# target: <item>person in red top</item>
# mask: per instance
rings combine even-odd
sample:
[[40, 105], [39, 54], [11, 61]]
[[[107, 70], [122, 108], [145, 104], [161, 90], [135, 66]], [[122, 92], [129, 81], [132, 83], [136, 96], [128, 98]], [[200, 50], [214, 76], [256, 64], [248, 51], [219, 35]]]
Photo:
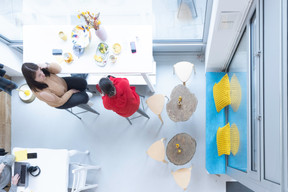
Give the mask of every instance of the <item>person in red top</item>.
[[139, 110], [140, 100], [139, 95], [135, 92], [135, 87], [129, 85], [129, 83], [128, 79], [124, 78], [117, 78], [110, 76], [106, 77], [108, 78], [101, 78], [99, 82], [99, 85], [96, 85], [97, 90], [101, 93], [104, 94], [102, 97], [104, 107], [109, 110], [112, 110], [121, 116], [125, 117], [129, 117], [137, 111], [138, 112], [148, 118], [150, 117], [145, 113], [145, 112], [140, 109]]

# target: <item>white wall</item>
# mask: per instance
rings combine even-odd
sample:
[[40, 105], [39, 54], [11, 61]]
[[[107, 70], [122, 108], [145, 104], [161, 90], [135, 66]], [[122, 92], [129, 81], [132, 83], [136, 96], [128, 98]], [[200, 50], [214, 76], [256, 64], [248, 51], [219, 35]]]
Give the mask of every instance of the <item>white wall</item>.
[[219, 71], [223, 70], [228, 62], [234, 47], [240, 31], [241, 27], [246, 16], [251, 3], [254, 0], [215, 0], [213, 3], [209, 32], [206, 51], [205, 54], [205, 68], [206, 72], [213, 71]]

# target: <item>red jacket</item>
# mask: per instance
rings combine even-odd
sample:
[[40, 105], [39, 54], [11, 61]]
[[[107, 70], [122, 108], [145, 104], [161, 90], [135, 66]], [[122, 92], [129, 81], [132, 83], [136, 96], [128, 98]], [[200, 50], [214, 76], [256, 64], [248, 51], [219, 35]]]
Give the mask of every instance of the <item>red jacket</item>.
[[138, 109], [140, 104], [140, 100], [139, 96], [136, 92], [134, 87], [129, 85], [129, 81], [125, 78], [118, 78], [110, 77], [109, 79], [112, 81], [116, 89], [116, 95], [112, 97], [107, 97], [109, 96], [105, 95], [102, 97], [104, 107], [109, 110], [112, 110], [121, 116], [126, 117], [128, 117], [135, 113]]

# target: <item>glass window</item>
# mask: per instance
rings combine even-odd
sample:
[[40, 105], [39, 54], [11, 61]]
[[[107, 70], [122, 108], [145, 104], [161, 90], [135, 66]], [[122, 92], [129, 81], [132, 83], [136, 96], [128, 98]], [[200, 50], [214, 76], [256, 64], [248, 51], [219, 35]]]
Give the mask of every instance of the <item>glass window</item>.
[[153, 36], [154, 40], [185, 40], [202, 41], [203, 37], [205, 18], [206, 20], [206, 8], [207, 0], [159, 0], [153, 1], [152, 8], [153, 6], [154, 23], [154, 34]]
[[256, 24], [255, 13], [251, 20], [250, 27], [250, 32], [251, 40], [250, 44], [251, 48], [251, 65], [250, 69], [251, 73], [250, 72], [251, 78], [250, 76], [251, 82], [250, 86], [251, 96], [251, 170], [253, 171], [257, 171], [258, 169], [258, 154], [257, 156], [259, 145], [258, 147], [259, 141], [259, 137], [258, 132], [259, 134], [258, 123], [258, 109], [259, 103], [256, 102], [259, 101], [259, 94], [258, 96], [259, 90], [259, 67], [257, 64], [256, 58], [258, 57], [257, 52], [258, 51], [256, 47]]
[[[102, 3], [96, 2], [93, 0], [78, 1], [64, 0], [59, 1], [57, 0], [42, 1], [28, 0], [2, 0], [0, 8], [0, 18], [1, 24], [5, 23], [5, 27], [1, 28], [0, 33], [9, 39], [14, 40], [22, 40], [22, 25], [61, 25], [78, 24], [79, 20], [77, 16], [78, 11], [100, 12], [100, 20], [103, 25], [153, 25], [153, 40], [162, 40], [186, 42], [194, 41], [198, 42], [203, 40], [204, 30], [206, 19], [207, 0], [149, 0], [145, 1], [123, 0], [108, 0]], [[209, 5], [213, 2], [210, 0]], [[204, 31], [208, 33], [209, 30]]]
[[10, 40], [10, 41], [17, 40], [21, 40], [23, 39], [22, 34], [22, 0], [1, 0], [0, 7], [0, 21], [1, 25], [0, 30], [0, 35], [4, 36], [4, 38]]
[[232, 153], [228, 157], [228, 166], [245, 172], [247, 171], [247, 128], [248, 122], [247, 118], [248, 100], [248, 92], [247, 94], [248, 80], [249, 53], [249, 32], [245, 30], [231, 62], [228, 69], [228, 75], [230, 80], [231, 94], [231, 106], [230, 104], [227, 111], [228, 121], [231, 127], [231, 149]]

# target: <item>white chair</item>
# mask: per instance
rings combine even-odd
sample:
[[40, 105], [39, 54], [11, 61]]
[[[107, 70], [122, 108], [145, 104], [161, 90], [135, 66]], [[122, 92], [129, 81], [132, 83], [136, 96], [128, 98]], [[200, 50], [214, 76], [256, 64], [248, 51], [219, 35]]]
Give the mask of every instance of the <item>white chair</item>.
[[193, 69], [194, 70], [194, 74], [195, 76], [196, 72], [194, 64], [191, 63], [186, 61], [181, 61], [183, 62], [179, 62], [175, 64], [174, 63], [173, 69], [174, 67], [174, 71], [178, 77], [183, 83], [184, 87], [186, 84], [186, 83], [190, 77], [192, 73]]
[[186, 190], [190, 182], [191, 177], [191, 173], [192, 167], [188, 168], [185, 168], [179, 169], [174, 172], [172, 172], [173, 177], [177, 184], [178, 185], [185, 190]]
[[[87, 177], [88, 171], [99, 170], [100, 168], [100, 166], [89, 165], [80, 163], [70, 162], [69, 167], [69, 188], [72, 190], [69, 192], [78, 192], [89, 189], [97, 188], [98, 184], [88, 184], [87, 181]], [[69, 154], [68, 152], [70, 158], [75, 157], [86, 157], [91, 154], [90, 153], [88, 150], [84, 152], [76, 150], [69, 150]]]
[[155, 142], [150, 146], [147, 152], [147, 153], [152, 159], [162, 162], [167, 163], [167, 161], [165, 159], [165, 149], [164, 142], [165, 138], [162, 138], [162, 139]]
[[[187, 3], [187, 5], [191, 10], [193, 17], [193, 18], [197, 18], [198, 16], [197, 10], [195, 4], [194, 0], [191, 0], [191, 5]], [[182, 0], [178, 0], [179, 4], [178, 2], [178, 6], [179, 8], [178, 9], [177, 18], [179, 18], [180, 9], [181, 9], [183, 1], [182, 3]]]
[[99, 170], [100, 168], [99, 166], [95, 166], [82, 164], [81, 164], [74, 163], [70, 164], [71, 171], [73, 175], [73, 181], [71, 189], [71, 192], [78, 192], [83, 191], [89, 189], [97, 188], [98, 186], [98, 184], [88, 184], [86, 180], [87, 180], [87, 175], [88, 171], [93, 170]]

